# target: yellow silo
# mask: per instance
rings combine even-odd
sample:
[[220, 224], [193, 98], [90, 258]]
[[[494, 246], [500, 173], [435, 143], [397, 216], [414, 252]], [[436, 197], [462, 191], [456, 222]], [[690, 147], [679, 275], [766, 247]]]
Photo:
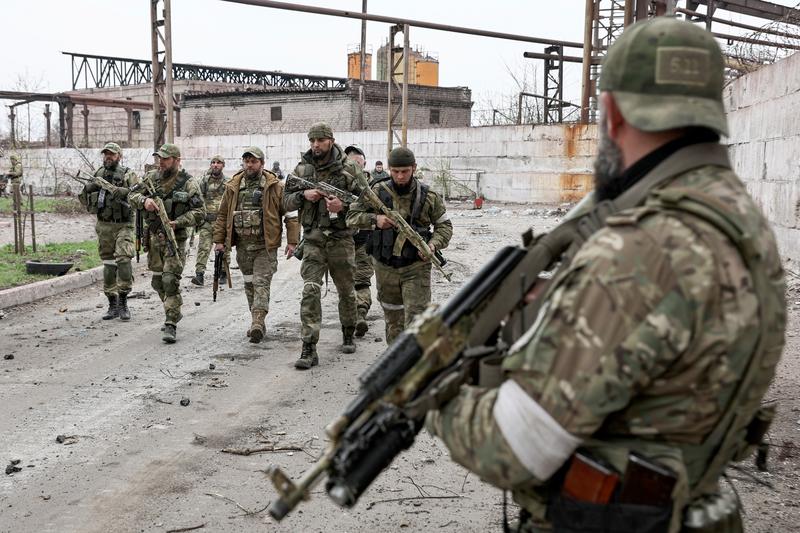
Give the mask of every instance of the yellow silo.
[[[360, 50], [358, 46], [353, 49], [351, 48], [348, 52], [348, 61], [347, 78], [360, 79]], [[365, 55], [365, 65], [364, 80], [371, 80], [371, 65], [372, 55], [369, 50]]]
[[438, 86], [439, 82], [439, 65], [438, 60], [426, 55], [421, 57], [416, 58], [414, 72], [415, 70], [416, 78], [415, 83], [420, 85], [433, 86]]

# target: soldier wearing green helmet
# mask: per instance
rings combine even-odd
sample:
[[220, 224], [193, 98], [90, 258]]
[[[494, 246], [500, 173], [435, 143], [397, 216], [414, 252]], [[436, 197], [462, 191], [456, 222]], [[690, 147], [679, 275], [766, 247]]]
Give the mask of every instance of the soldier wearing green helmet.
[[428, 415], [427, 428], [445, 442], [453, 459], [495, 486], [511, 491], [521, 510], [520, 531], [697, 532], [742, 532], [737, 497], [720, 480], [728, 464], [749, 456], [767, 431], [773, 411], [761, 404], [783, 350], [786, 314], [783, 271], [773, 232], [735, 173], [719, 136], [728, 133], [722, 101], [723, 57], [712, 35], [690, 23], [662, 17], [631, 25], [610, 48], [604, 62], [599, 86], [601, 107], [599, 152], [595, 164], [594, 210], [587, 215], [552, 280], [544, 286], [539, 313], [531, 327], [509, 349], [503, 363], [504, 376], [500, 385], [481, 387], [463, 386], [453, 399]]
[[21, 189], [23, 182], [23, 168], [20, 157], [17, 153], [12, 153], [9, 157], [11, 164], [10, 170], [6, 175], [7, 179], [9, 179], [12, 185], [19, 185]]
[[103, 164], [94, 175], [107, 181], [116, 188], [113, 195], [92, 182], [85, 185], [78, 198], [89, 212], [97, 215], [96, 229], [99, 254], [103, 264], [103, 288], [109, 304], [108, 309], [101, 319], [108, 320], [116, 318], [126, 321], [131, 318], [127, 303], [127, 296], [133, 286], [133, 269], [131, 260], [134, 254], [134, 212], [127, 200], [131, 187], [138, 183], [138, 178], [133, 170], [121, 164], [122, 150], [118, 143], [110, 142], [105, 144], [102, 150]]

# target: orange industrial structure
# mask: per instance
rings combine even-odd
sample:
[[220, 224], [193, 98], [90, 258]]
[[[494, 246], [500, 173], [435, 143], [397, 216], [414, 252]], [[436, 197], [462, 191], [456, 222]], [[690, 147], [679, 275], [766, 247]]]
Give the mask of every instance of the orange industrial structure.
[[[439, 85], [439, 61], [437, 56], [431, 53], [419, 49], [415, 49], [410, 51], [409, 64], [409, 83], [413, 84], [438, 87]], [[388, 63], [388, 56], [387, 45], [382, 45], [377, 52], [377, 79], [381, 81], [388, 81], [391, 67]], [[402, 63], [402, 48], [396, 48], [392, 54], [394, 64], [399, 65], [394, 74], [394, 80], [401, 84], [403, 80]]]

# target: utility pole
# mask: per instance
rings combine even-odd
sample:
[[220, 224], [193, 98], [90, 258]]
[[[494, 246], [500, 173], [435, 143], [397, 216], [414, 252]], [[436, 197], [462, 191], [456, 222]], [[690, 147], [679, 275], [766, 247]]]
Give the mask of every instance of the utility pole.
[[[363, 19], [361, 23], [360, 63], [359, 74], [359, 121], [358, 125], [360, 130], [365, 129], [365, 88], [364, 83], [365, 79], [366, 59], [366, 19]], [[362, 0], [362, 13], [367, 14], [367, 0]]]
[[[410, 53], [409, 24], [395, 25], [390, 27], [389, 39], [386, 52], [388, 56], [388, 97], [387, 152], [386, 158], [392, 150], [395, 139], [399, 142], [401, 146], [405, 147], [407, 143], [408, 112], [407, 107], [408, 103], [409, 59]], [[395, 38], [398, 33], [403, 33], [404, 37], [403, 48], [395, 47]], [[394, 105], [392, 95], [396, 92], [400, 98], [400, 105]], [[397, 135], [396, 129], [398, 116], [401, 121], [401, 135]], [[403, 80], [402, 89], [396, 81], [396, 77], [402, 74]], [[398, 70], [402, 61], [402, 71]], [[402, 56], [399, 54], [402, 49]]]
[[150, 0], [152, 56], [154, 138], [154, 149], [157, 150], [164, 142], [174, 143], [174, 106], [172, 64], [171, 26], [171, 0]]

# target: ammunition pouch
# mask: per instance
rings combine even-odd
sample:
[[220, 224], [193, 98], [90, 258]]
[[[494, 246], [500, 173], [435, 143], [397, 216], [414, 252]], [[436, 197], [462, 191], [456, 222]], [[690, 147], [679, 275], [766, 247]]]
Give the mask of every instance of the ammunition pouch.
[[215, 222], [217, 218], [217, 214], [215, 213], [207, 213], [205, 217], [205, 221], [210, 222]]
[[262, 224], [263, 220], [262, 209], [252, 210], [235, 211], [233, 215], [233, 229], [237, 236], [241, 238], [259, 237], [263, 235], [263, 228]]

